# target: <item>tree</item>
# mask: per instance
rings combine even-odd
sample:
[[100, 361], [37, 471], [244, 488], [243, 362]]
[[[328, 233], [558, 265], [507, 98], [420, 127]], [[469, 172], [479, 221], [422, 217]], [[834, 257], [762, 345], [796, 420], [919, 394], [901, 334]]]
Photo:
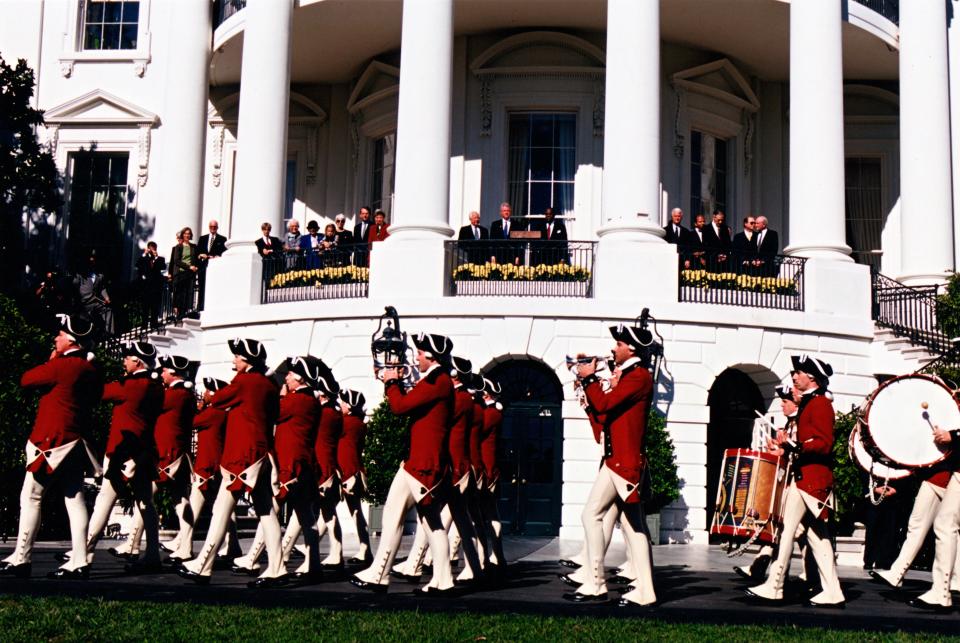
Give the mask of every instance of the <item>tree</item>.
[[[43, 112], [29, 105], [34, 93], [35, 76], [33, 71], [22, 58], [13, 68], [0, 57], [0, 275], [23, 275], [25, 266], [23, 216], [41, 210], [49, 212], [57, 210], [62, 204], [58, 173], [52, 153], [40, 146], [35, 129], [43, 124]], [[2, 279], [0, 288], [9, 292], [20, 284], [20, 279]]]

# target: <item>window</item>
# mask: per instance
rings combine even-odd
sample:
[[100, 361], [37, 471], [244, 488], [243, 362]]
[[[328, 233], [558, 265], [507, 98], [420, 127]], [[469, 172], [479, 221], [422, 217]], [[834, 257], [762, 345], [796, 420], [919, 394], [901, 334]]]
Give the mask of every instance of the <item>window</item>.
[[127, 174], [129, 157], [128, 153], [83, 152], [72, 154], [70, 158], [71, 174], [69, 208], [69, 252], [73, 261], [84, 261], [92, 250], [96, 252], [99, 268], [107, 275], [116, 278], [123, 274], [127, 220], [128, 186]]
[[132, 0], [85, 0], [83, 4], [83, 20], [82, 41], [84, 50], [137, 50], [140, 2]]
[[691, 219], [700, 214], [710, 215], [716, 210], [726, 211], [728, 204], [727, 193], [728, 141], [692, 129], [691, 134], [691, 154], [690, 215]]
[[297, 178], [297, 162], [295, 158], [291, 158], [287, 160], [285, 168], [285, 198], [284, 203], [285, 207], [284, 214], [284, 224], [293, 218], [293, 209], [296, 198]]
[[852, 250], [853, 257], [858, 263], [867, 264], [879, 270], [881, 257], [881, 238], [884, 222], [882, 196], [882, 166], [880, 158], [854, 158], [845, 159], [846, 243]]
[[394, 190], [396, 139], [396, 134], [392, 133], [374, 141], [373, 166], [370, 203], [374, 211], [381, 209], [390, 217], [392, 207]]
[[508, 200], [516, 216], [541, 215], [547, 207], [552, 207], [558, 215], [572, 214], [574, 206], [574, 183], [576, 167], [576, 115], [563, 113], [516, 113], [509, 116], [509, 171]]

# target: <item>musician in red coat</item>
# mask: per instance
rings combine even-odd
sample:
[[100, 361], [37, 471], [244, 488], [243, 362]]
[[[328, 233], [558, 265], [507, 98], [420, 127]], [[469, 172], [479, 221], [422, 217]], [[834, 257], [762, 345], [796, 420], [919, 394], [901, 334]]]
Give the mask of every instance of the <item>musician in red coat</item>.
[[126, 566], [127, 573], [155, 573], [160, 571], [159, 527], [157, 514], [153, 501], [152, 485], [154, 477], [155, 455], [153, 445], [154, 425], [163, 405], [163, 387], [154, 370], [156, 363], [156, 348], [148, 342], [132, 342], [125, 345], [123, 351], [124, 380], [109, 383], [104, 389], [102, 399], [114, 403], [104, 460], [104, 475], [100, 491], [96, 499], [87, 534], [87, 560], [92, 561], [96, 544], [101, 536], [117, 498], [119, 489], [129, 485], [134, 497], [136, 510], [142, 519], [147, 539], [145, 556], [140, 560], [134, 560]]
[[637, 576], [631, 588], [620, 600], [620, 606], [649, 605], [657, 602], [652, 580], [652, 566], [649, 537], [640, 497], [646, 466], [644, 439], [653, 392], [652, 377], [637, 355], [653, 342], [650, 332], [644, 328], [621, 325], [609, 329], [616, 343], [611, 352], [619, 372], [610, 390], [606, 392], [596, 375], [597, 360], [578, 366], [577, 371], [588, 402], [597, 414], [606, 415], [603, 430], [603, 461], [583, 511], [587, 566], [590, 577], [576, 592], [563, 595], [565, 599], [575, 602], [607, 601], [607, 591], [603, 568], [604, 542], [604, 519], [612, 505], [618, 505], [623, 533]]
[[403, 391], [398, 368], [386, 368], [382, 371], [386, 396], [393, 413], [411, 418], [409, 455], [397, 473], [389, 491], [383, 514], [383, 533], [373, 564], [353, 577], [351, 581], [355, 586], [377, 592], [385, 592], [389, 584], [389, 573], [401, 539], [404, 517], [411, 506], [416, 506], [419, 518], [426, 526], [433, 562], [433, 578], [429, 585], [416, 591], [425, 595], [443, 594], [453, 589], [448, 540], [443, 528], [437, 496], [444, 472], [442, 465], [447, 433], [454, 402], [452, 382], [444, 367], [452, 349], [452, 342], [445, 336], [421, 333], [413, 338], [417, 351], [417, 365], [422, 376], [410, 391]]
[[797, 527], [802, 523], [806, 529], [807, 542], [820, 573], [822, 591], [807, 601], [812, 606], [838, 607], [844, 605], [845, 598], [839, 583], [833, 550], [828, 533], [827, 512], [832, 505], [832, 489], [833, 485], [832, 458], [835, 412], [826, 391], [833, 369], [827, 362], [805, 355], [792, 357], [794, 385], [800, 394], [796, 439], [781, 436], [779, 447], [772, 450], [774, 454], [791, 453], [795, 458], [792, 474], [783, 503], [783, 523], [777, 557], [771, 565], [767, 579], [763, 584], [746, 590], [749, 596], [767, 601], [782, 601], [784, 582], [793, 548]]
[[20, 518], [15, 550], [0, 565], [0, 574], [26, 578], [30, 577], [32, 547], [39, 527], [42, 498], [54, 483], [58, 483], [62, 491], [71, 529], [72, 552], [70, 561], [51, 575], [68, 578], [87, 578], [88, 568], [86, 560], [86, 543], [87, 511], [82, 488], [85, 461], [89, 459], [84, 435], [94, 406], [100, 398], [102, 385], [98, 372], [88, 359], [82, 344], [92, 336], [93, 326], [84, 319], [61, 315], [59, 330], [53, 341], [54, 347], [47, 362], [26, 371], [20, 381], [21, 387], [41, 389], [41, 395], [34, 424], [26, 444], [26, 471], [20, 498]]
[[279, 411], [279, 390], [272, 380], [266, 376], [266, 350], [259, 341], [251, 339], [228, 340], [228, 347], [234, 355], [233, 364], [237, 374], [228, 386], [217, 391], [211, 401], [212, 406], [228, 410], [225, 442], [221, 463], [223, 478], [214, 506], [207, 537], [198, 555], [177, 569], [179, 575], [202, 584], [208, 583], [218, 551], [224, 538], [239, 495], [248, 490], [263, 532], [269, 563], [261, 576], [248, 584], [251, 588], [266, 589], [286, 583], [282, 562], [281, 531], [273, 500], [276, 471], [270, 451], [273, 427]]
[[341, 474], [341, 495], [349, 514], [355, 522], [360, 547], [356, 555], [347, 561], [351, 565], [370, 565], [373, 560], [367, 523], [362, 511], [361, 502], [366, 486], [365, 470], [361, 461], [366, 437], [365, 412], [365, 396], [360, 392], [355, 390], [341, 389], [338, 394], [341, 413], [343, 414], [343, 431], [338, 444], [337, 459]]
[[503, 419], [502, 405], [497, 401], [502, 391], [500, 385], [484, 377], [482, 390], [484, 402], [483, 420], [481, 444], [481, 458], [483, 462], [484, 478], [484, 487], [478, 490], [478, 498], [486, 539], [489, 544], [485, 551], [487, 559], [484, 563], [484, 569], [490, 574], [503, 574], [506, 564], [502, 544], [502, 526], [497, 505], [498, 501], [498, 485], [500, 474], [497, 462], [497, 443]]

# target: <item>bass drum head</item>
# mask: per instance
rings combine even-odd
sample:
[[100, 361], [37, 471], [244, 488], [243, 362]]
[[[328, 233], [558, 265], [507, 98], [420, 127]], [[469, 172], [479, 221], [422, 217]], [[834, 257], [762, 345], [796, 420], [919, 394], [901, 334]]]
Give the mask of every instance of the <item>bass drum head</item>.
[[892, 379], [885, 383], [873, 394], [868, 406], [864, 420], [862, 440], [870, 455], [888, 465], [907, 468], [931, 466], [943, 460], [949, 454], [938, 448], [933, 439], [933, 424], [949, 429], [960, 426], [960, 411], [951, 391], [937, 379], [923, 375], [908, 375]]
[[848, 444], [848, 449], [851, 460], [863, 470], [878, 479], [891, 480], [903, 479], [911, 475], [912, 470], [893, 468], [874, 460], [863, 445], [860, 428], [860, 423], [850, 433]]

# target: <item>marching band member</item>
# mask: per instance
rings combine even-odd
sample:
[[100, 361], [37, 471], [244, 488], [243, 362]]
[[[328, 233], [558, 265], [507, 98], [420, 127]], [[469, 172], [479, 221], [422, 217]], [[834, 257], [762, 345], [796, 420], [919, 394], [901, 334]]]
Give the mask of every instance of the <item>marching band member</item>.
[[102, 400], [114, 403], [109, 434], [105, 451], [103, 481], [96, 499], [87, 534], [87, 560], [92, 562], [95, 547], [105, 527], [120, 490], [130, 487], [135, 501], [135, 513], [139, 513], [146, 533], [147, 549], [143, 559], [130, 562], [124, 569], [130, 573], [152, 573], [160, 570], [159, 524], [152, 493], [154, 459], [152, 438], [155, 422], [163, 407], [164, 390], [155, 373], [156, 348], [148, 342], [130, 342], [123, 347], [125, 379], [105, 385]]
[[810, 606], [841, 607], [846, 603], [838, 578], [833, 548], [827, 533], [827, 518], [832, 499], [833, 476], [831, 455], [834, 441], [834, 409], [826, 392], [833, 367], [819, 359], [804, 355], [792, 357], [794, 384], [801, 396], [797, 418], [796, 439], [778, 435], [779, 446], [772, 449], [773, 453], [791, 452], [797, 454], [793, 475], [786, 492], [783, 504], [783, 524], [777, 557], [771, 565], [766, 582], [745, 591], [749, 596], [770, 601], [782, 601], [783, 587], [798, 527], [802, 524], [806, 527], [807, 542], [819, 569], [822, 591], [808, 600]]
[[227, 342], [234, 357], [233, 364], [237, 374], [229, 385], [217, 391], [211, 400], [213, 406], [227, 410], [227, 428], [221, 463], [223, 478], [214, 506], [207, 537], [198, 556], [182, 564], [177, 571], [180, 576], [201, 584], [207, 584], [213, 569], [216, 554], [226, 534], [238, 497], [245, 492], [249, 492], [256, 512], [262, 525], [268, 558], [267, 568], [260, 577], [248, 584], [253, 588], [269, 588], [281, 585], [286, 581], [282, 565], [281, 530], [273, 502], [274, 491], [272, 478], [275, 474], [270, 451], [272, 432], [279, 410], [279, 393], [276, 385], [266, 375], [266, 350], [259, 341], [251, 339], [234, 339]]
[[93, 335], [93, 325], [81, 318], [59, 315], [59, 331], [53, 341], [54, 347], [47, 362], [26, 371], [19, 382], [22, 388], [39, 388], [42, 392], [34, 424], [26, 445], [26, 470], [20, 498], [20, 516], [15, 550], [0, 565], [0, 574], [29, 579], [32, 567], [31, 556], [34, 541], [40, 525], [41, 501], [53, 483], [59, 482], [69, 520], [72, 545], [71, 556], [65, 565], [49, 575], [59, 578], [87, 578], [89, 566], [86, 560], [86, 532], [88, 515], [82, 488], [87, 448], [84, 435], [94, 406], [101, 396], [102, 382], [96, 369], [88, 359], [81, 345]]
[[589, 404], [597, 413], [607, 415], [603, 433], [604, 443], [604, 461], [583, 511], [583, 520], [590, 579], [574, 593], [565, 594], [564, 598], [575, 602], [606, 601], [608, 596], [603, 570], [604, 538], [603, 521], [611, 505], [616, 504], [620, 508], [623, 533], [637, 576], [630, 589], [620, 600], [620, 606], [638, 605], [648, 606], [657, 602], [653, 586], [650, 541], [641, 501], [641, 491], [645, 472], [644, 437], [653, 391], [653, 378], [636, 354], [652, 341], [651, 333], [645, 329], [620, 325], [609, 329], [616, 343], [611, 353], [621, 373], [615, 386], [606, 393], [596, 375], [596, 359], [577, 368]]
[[401, 539], [404, 517], [411, 506], [416, 506], [420, 522], [425, 524], [433, 560], [433, 578], [428, 586], [417, 590], [422, 595], [447, 595], [454, 587], [449, 558], [449, 545], [440, 516], [438, 493], [444, 474], [443, 451], [454, 401], [452, 381], [442, 364], [449, 359], [453, 344], [446, 336], [420, 333], [412, 339], [417, 349], [416, 360], [422, 378], [406, 393], [400, 383], [401, 372], [395, 367], [383, 368], [386, 398], [393, 413], [411, 417], [409, 456], [399, 469], [389, 490], [383, 513], [383, 532], [373, 564], [350, 579], [351, 583], [360, 588], [380, 593], [386, 592], [389, 582], [389, 573]]
[[483, 437], [481, 444], [481, 455], [484, 467], [484, 486], [479, 495], [479, 503], [487, 538], [490, 545], [487, 550], [488, 556], [484, 568], [488, 574], [504, 574], [507, 563], [503, 552], [502, 539], [502, 526], [497, 506], [500, 472], [497, 463], [497, 444], [503, 419], [503, 408], [497, 400], [501, 393], [500, 385], [484, 377], [482, 390], [484, 401]]
[[479, 495], [485, 487], [485, 479], [481, 445], [482, 444], [485, 407], [483, 396], [483, 378], [479, 374], [471, 375], [468, 391], [473, 395], [473, 407], [469, 438], [469, 457], [472, 475], [471, 482], [473, 487], [467, 497], [468, 509], [474, 525], [474, 532], [477, 537], [477, 548], [481, 568], [484, 568], [487, 557], [488, 546], [482, 511], [480, 506]]
[[367, 523], [362, 511], [361, 500], [366, 487], [365, 471], [363, 467], [362, 458], [366, 433], [365, 416], [365, 396], [357, 390], [340, 389], [339, 396], [340, 409], [343, 416], [343, 429], [337, 448], [337, 461], [341, 474], [341, 495], [349, 514], [355, 522], [360, 548], [356, 555], [346, 562], [352, 565], [360, 565], [369, 566], [373, 561]]

